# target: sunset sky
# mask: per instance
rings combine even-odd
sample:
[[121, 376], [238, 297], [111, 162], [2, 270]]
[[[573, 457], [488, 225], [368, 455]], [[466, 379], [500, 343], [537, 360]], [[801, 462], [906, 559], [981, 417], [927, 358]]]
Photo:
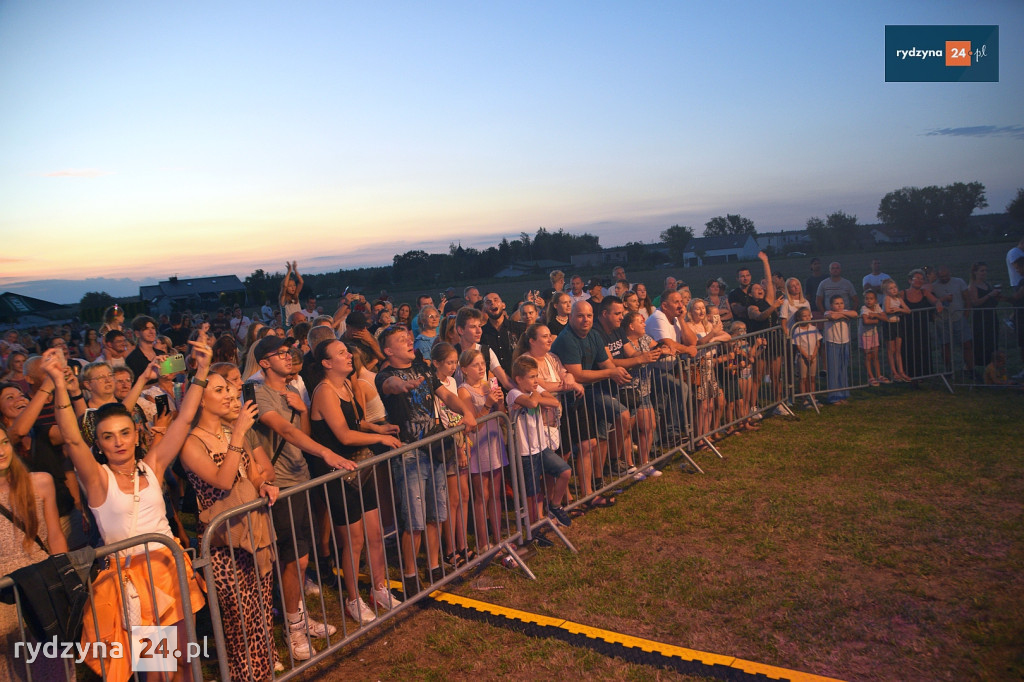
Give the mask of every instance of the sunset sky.
[[[232, 3], [62, 2], [13, 0], [0, 3], [0, 288], [63, 302], [77, 300], [85, 289], [69, 285], [57, 293], [33, 280], [104, 278], [133, 280], [281, 270], [286, 258], [313, 272], [390, 262], [392, 254], [412, 249], [445, 250], [450, 241], [481, 247], [543, 227], [596, 233], [604, 246], [657, 239], [660, 231], [677, 222], [698, 228], [713, 216], [741, 212], [763, 231], [802, 228], [807, 219], [840, 209], [874, 223], [880, 197], [897, 187], [979, 181], [987, 186], [990, 212], [1002, 211], [1024, 181], [1024, 2], [699, 3], [680, 2], [352, 2]], [[994, 24], [1000, 26], [999, 83], [884, 83], [885, 24]], [[115, 295], [137, 293], [137, 283], [106, 286]]]

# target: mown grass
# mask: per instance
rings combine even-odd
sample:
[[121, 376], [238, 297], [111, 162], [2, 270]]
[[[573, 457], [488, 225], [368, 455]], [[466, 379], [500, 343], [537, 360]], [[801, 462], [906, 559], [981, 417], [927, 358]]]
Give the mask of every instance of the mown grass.
[[[671, 466], [662, 478], [631, 487], [613, 508], [586, 514], [567, 533], [581, 553], [575, 556], [558, 547], [541, 551], [529, 559], [536, 583], [494, 566], [485, 577], [503, 588], [479, 593], [469, 582], [453, 589], [470, 597], [681, 646], [844, 679], [1006, 679], [1024, 676], [1024, 523], [1024, 452], [1018, 435], [1024, 399], [1018, 395], [976, 393], [954, 395], [935, 389], [888, 388], [855, 395], [849, 406], [799, 414], [799, 420], [771, 418], [760, 432], [731, 437], [722, 444], [725, 460], [703, 455], [704, 475], [688, 475]], [[488, 679], [584, 675], [601, 679], [688, 679], [675, 673], [628, 663], [558, 641], [535, 638], [427, 608], [402, 618], [316, 675], [325, 679]]]

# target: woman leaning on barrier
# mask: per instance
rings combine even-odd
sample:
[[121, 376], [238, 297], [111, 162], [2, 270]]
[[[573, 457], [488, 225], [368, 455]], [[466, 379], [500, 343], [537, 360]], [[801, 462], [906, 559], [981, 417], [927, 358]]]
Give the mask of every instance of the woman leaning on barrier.
[[[0, 506], [0, 576], [7, 575], [18, 569], [44, 560], [48, 554], [67, 552], [67, 547], [61, 528], [57, 509], [55, 487], [52, 477], [46, 473], [31, 473], [17, 455], [5, 429], [0, 428]], [[0, 681], [24, 679], [26, 656], [14, 657], [14, 643], [22, 640], [16, 606], [0, 603]], [[39, 656], [30, 667], [33, 680], [63, 679], [63, 660]]]
[[[250, 401], [241, 407], [237, 390], [219, 373], [210, 373], [200, 405], [200, 414], [181, 451], [181, 461], [196, 492], [200, 513], [200, 535], [205, 531], [204, 512], [219, 511], [218, 501], [228, 500], [228, 507], [253, 500], [255, 493], [267, 497], [272, 504], [277, 499], [278, 489], [266, 482], [265, 472], [270, 466], [269, 459], [260, 465], [246, 447], [247, 435], [257, 417], [256, 404]], [[232, 547], [213, 542], [210, 555], [227, 648], [227, 656], [231, 678], [238, 680], [264, 680], [271, 676], [277, 661], [276, 649], [272, 645], [273, 572], [269, 546], [269, 528], [265, 525], [266, 551], [249, 546], [256, 554], [232, 542]], [[231, 520], [244, 534], [248, 529], [241, 518]], [[233, 489], [248, 490], [247, 500], [233, 493]], [[231, 428], [222, 423], [226, 418], [234, 420]], [[251, 513], [266, 516], [266, 509]]]
[[[402, 603], [390, 593], [374, 476], [371, 469], [346, 476], [344, 480], [336, 478], [325, 485], [338, 541], [342, 544], [341, 562], [347, 596], [345, 607], [349, 615], [361, 625], [372, 622], [377, 615], [359, 595], [357, 577], [365, 535], [372, 582], [371, 603], [384, 612]], [[353, 358], [346, 345], [339, 341], [328, 341], [318, 345], [314, 351], [314, 360], [324, 368], [324, 377], [314, 392], [311, 409], [311, 427], [313, 439], [344, 457], [358, 460], [360, 450], [369, 455], [382, 454], [403, 444], [397, 439], [398, 427], [386, 424], [380, 425], [367, 420], [357, 399], [350, 378], [353, 373]], [[331, 472], [321, 458], [308, 458], [311, 477], [315, 478]]]
[[[155, 533], [174, 538], [167, 520], [160, 482], [166, 469], [175, 459], [189, 431], [189, 425], [202, 397], [209, 369], [211, 353], [205, 334], [196, 341], [190, 341], [197, 364], [196, 375], [182, 402], [178, 416], [168, 427], [165, 435], [140, 459], [136, 458], [139, 434], [135, 423], [123, 405], [115, 403], [97, 409], [94, 451], [85, 444], [72, 408], [64, 376], [65, 358], [58, 348], [43, 354], [42, 367], [55, 385], [54, 408], [57, 424], [105, 544], [110, 544], [148, 533]], [[139, 625], [176, 625], [180, 647], [187, 641], [184, 625], [185, 613], [179, 589], [176, 563], [172, 551], [161, 545], [131, 547], [115, 559], [121, 566], [120, 571], [104, 570], [93, 584], [93, 604], [97, 612], [86, 611], [83, 641], [105, 641], [109, 652], [113, 642], [119, 642], [122, 651], [129, 651], [129, 625], [124, 619], [119, 573], [138, 595]], [[105, 680], [122, 682], [131, 676], [130, 659], [109, 657], [101, 661], [93, 657], [94, 647], [90, 646], [85, 662], [98, 673], [105, 669]], [[192, 572], [191, 563], [185, 553], [185, 569], [188, 580], [192, 612], [200, 610], [205, 602]], [[180, 665], [173, 679], [190, 679], [190, 666]], [[100, 464], [95, 457], [101, 454], [106, 457], [106, 464]], [[126, 587], [125, 599], [134, 600], [134, 595]], [[178, 652], [178, 661], [184, 663], [183, 653]], [[154, 614], [154, 603], [161, 612]]]

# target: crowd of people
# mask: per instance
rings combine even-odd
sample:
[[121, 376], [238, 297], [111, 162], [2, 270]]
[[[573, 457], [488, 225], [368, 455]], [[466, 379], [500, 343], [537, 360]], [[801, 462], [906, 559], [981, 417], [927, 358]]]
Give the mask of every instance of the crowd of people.
[[[249, 316], [239, 306], [197, 316], [186, 310], [157, 319], [141, 314], [128, 323], [120, 306], [108, 308], [99, 327], [68, 325], [32, 331], [6, 330], [0, 343], [0, 506], [0, 573], [35, 562], [46, 554], [107, 544], [153, 531], [188, 547], [217, 512], [259, 496], [288, 502], [248, 516], [249, 544], [212, 540], [213, 590], [217, 590], [233, 679], [266, 679], [283, 666], [273, 645], [276, 556], [283, 632], [292, 661], [303, 661], [315, 654], [314, 640], [336, 634], [336, 627], [307, 614], [304, 594], [319, 591], [322, 581], [307, 578], [337, 567], [343, 577], [343, 611], [363, 626], [508, 537], [511, 452], [522, 457], [527, 517], [569, 527], [574, 509], [615, 505], [610, 481], [657, 479], [656, 450], [680, 445], [693, 433], [703, 449], [736, 430], [756, 430], [765, 405], [786, 411], [787, 386], [795, 383], [797, 400], [819, 394], [834, 405], [847, 402], [852, 353], [860, 352], [869, 385], [914, 381], [954, 367], [1006, 386], [1022, 378], [1007, 376], [997, 304], [1010, 303], [1016, 344], [1024, 353], [1024, 239], [1006, 256], [1010, 286], [990, 285], [986, 263], [974, 263], [967, 282], [943, 267], [914, 269], [903, 278], [886, 275], [877, 258], [858, 286], [844, 277], [841, 263], [812, 260], [809, 277], [783, 277], [761, 252], [757, 271], [740, 265], [732, 287], [719, 278], [706, 281], [699, 292], [672, 276], [655, 286], [630, 281], [621, 266], [605, 281], [552, 271], [549, 289], [526, 291], [510, 310], [499, 294], [471, 286], [397, 305], [385, 292], [373, 301], [347, 291], [327, 313], [315, 297], [306, 295], [297, 264], [289, 262], [278, 300]], [[143, 609], [144, 624], [178, 624], [185, 618], [170, 551], [152, 545], [145, 561], [117, 558], [146, 603], [151, 587], [174, 604], [158, 614]], [[128, 632], [113, 587], [101, 605], [102, 632], [87, 624], [85, 637], [113, 641]], [[393, 522], [398, 529], [403, 595], [391, 591], [383, 528]], [[351, 472], [306, 495], [287, 495], [288, 489], [342, 469]], [[356, 462], [412, 444], [382, 471]], [[9, 639], [17, 629], [11, 610], [1, 610], [0, 634]], [[202, 608], [204, 597], [189, 568], [191, 610]], [[192, 534], [178, 519], [184, 510], [198, 511], [199, 525]], [[364, 552], [371, 582], [364, 594], [357, 579]], [[127, 679], [130, 667], [113, 665], [107, 679]], [[7, 656], [0, 680], [19, 676]], [[436, 434], [461, 424], [466, 429], [448, 438]], [[941, 348], [942, 367], [934, 367], [933, 349]], [[491, 414], [508, 414], [512, 429]]]

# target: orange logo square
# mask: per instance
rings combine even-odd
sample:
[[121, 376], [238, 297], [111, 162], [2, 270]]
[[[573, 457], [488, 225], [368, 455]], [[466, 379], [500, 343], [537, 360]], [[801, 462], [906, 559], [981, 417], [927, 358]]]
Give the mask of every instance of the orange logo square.
[[970, 66], [972, 53], [970, 41], [946, 41], [945, 66]]

